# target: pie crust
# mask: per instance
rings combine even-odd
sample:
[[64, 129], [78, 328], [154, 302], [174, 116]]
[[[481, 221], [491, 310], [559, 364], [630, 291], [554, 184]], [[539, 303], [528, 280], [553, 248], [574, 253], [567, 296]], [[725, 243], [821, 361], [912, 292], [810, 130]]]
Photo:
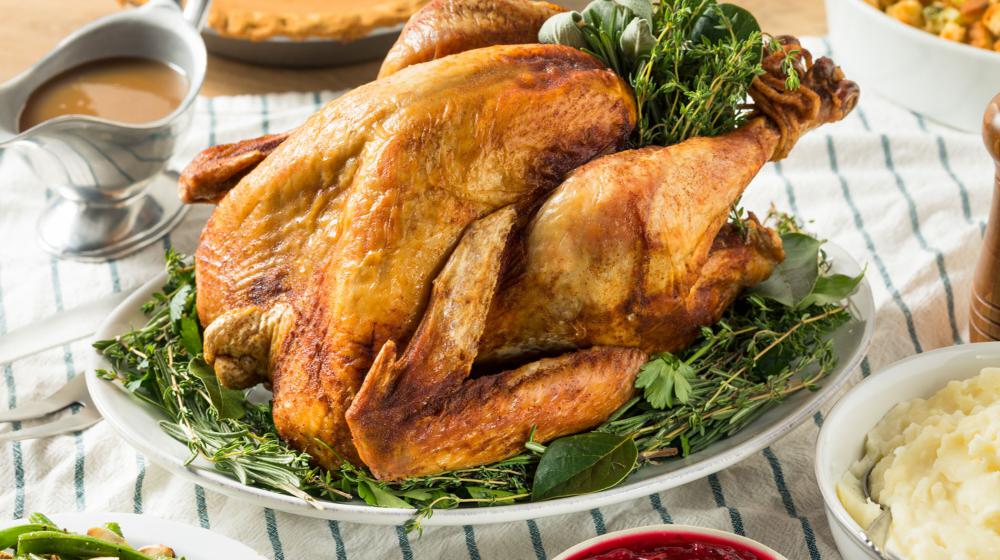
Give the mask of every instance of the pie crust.
[[[301, 40], [313, 38], [319, 38], [349, 41], [360, 38], [379, 28], [396, 26], [403, 23], [429, 0], [213, 0], [210, 5], [207, 18], [207, 25], [221, 35], [258, 41], [281, 37]], [[147, 0], [119, 0], [123, 3], [142, 4]]]

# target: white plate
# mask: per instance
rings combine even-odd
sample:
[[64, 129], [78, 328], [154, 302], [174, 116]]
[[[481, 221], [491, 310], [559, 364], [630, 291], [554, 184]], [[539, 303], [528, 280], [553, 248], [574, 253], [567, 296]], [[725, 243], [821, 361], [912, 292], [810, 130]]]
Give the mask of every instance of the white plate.
[[[76, 533], [84, 533], [90, 528], [104, 525], [109, 522], [115, 522], [119, 524], [128, 543], [136, 548], [147, 545], [162, 544], [172, 548], [178, 557], [183, 557], [189, 560], [217, 560], [221, 558], [236, 560], [264, 560], [261, 556], [243, 544], [207, 530], [176, 522], [143, 515], [120, 513], [69, 513], [48, 515], [57, 525]], [[23, 524], [28, 522], [24, 519], [0, 524], [4, 528]]]
[[[735, 435], [686, 458], [644, 467], [620, 486], [601, 492], [543, 502], [437, 511], [422, 523], [427, 526], [479, 524], [507, 522], [587, 510], [642, 497], [696, 480], [724, 469], [763, 449], [805, 421], [844, 384], [863, 357], [874, 329], [874, 305], [869, 284], [864, 279], [850, 302], [854, 318], [835, 333], [833, 338], [839, 364], [815, 392], [802, 391], [792, 396]], [[401, 524], [413, 515], [413, 510], [369, 506], [361, 502], [319, 502], [314, 506], [293, 497], [266, 490], [246, 486], [212, 469], [208, 463], [199, 460], [188, 466], [183, 465], [189, 454], [187, 447], [166, 435], [156, 423], [162, 418], [156, 409], [131, 397], [119, 386], [100, 379], [90, 370], [87, 380], [92, 398], [105, 419], [129, 444], [169, 471], [217, 492], [262, 506], [307, 516], [372, 524]], [[138, 290], [107, 318], [96, 334], [96, 340], [109, 339], [145, 323], [139, 306], [164, 284], [165, 276], [161, 275]], [[828, 243], [823, 248], [833, 261], [835, 272], [856, 275], [862, 269], [844, 250]], [[101, 355], [95, 352], [94, 368], [111, 368]]]

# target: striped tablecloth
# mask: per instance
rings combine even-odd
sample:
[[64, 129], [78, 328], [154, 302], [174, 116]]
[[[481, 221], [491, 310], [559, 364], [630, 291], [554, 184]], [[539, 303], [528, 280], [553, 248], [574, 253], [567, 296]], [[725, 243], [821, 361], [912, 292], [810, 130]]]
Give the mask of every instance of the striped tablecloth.
[[[812, 474], [813, 445], [823, 418], [822, 412], [780, 442], [732, 468], [674, 490], [582, 513], [500, 525], [426, 529], [421, 538], [398, 529], [309, 519], [264, 509], [218, 495], [171, 476], [131, 449], [103, 422], [82, 433], [0, 446], [0, 518], [19, 518], [33, 511], [133, 511], [200, 525], [245, 542], [267, 557], [279, 559], [547, 559], [580, 540], [608, 531], [664, 522], [693, 524], [733, 531], [760, 540], [792, 559], [839, 559], [822, 512], [822, 502]], [[844, 122], [808, 134], [786, 161], [765, 167], [745, 196], [749, 208], [764, 212], [770, 203], [811, 221], [810, 229], [840, 244], [868, 266], [868, 278], [875, 291], [878, 328], [871, 351], [854, 380], [904, 356], [965, 340], [970, 280], [991, 196], [992, 164], [979, 138], [940, 127], [864, 91], [860, 105]], [[191, 253], [210, 207], [196, 207], [168, 239], [137, 254], [105, 265], [54, 260], [37, 248], [34, 221], [51, 193], [27, 176], [16, 159], [7, 157], [0, 175], [0, 334], [111, 292], [135, 288], [161, 270], [164, 245]], [[201, 147], [293, 127], [334, 94], [325, 93], [200, 99], [193, 132], [176, 162], [180, 166]], [[82, 341], [0, 367], [0, 408], [48, 394], [88, 365], [90, 348]], [[806, 41], [817, 55], [829, 51], [825, 40]]]

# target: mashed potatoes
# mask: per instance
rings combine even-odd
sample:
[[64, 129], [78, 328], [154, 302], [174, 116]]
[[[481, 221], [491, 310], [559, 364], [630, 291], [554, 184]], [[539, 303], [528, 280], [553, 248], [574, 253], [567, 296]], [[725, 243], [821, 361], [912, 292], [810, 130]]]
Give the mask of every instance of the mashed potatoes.
[[919, 399], [896, 405], [868, 435], [864, 457], [853, 465], [837, 486], [838, 496], [850, 515], [864, 528], [880, 513], [878, 505], [864, 499], [860, 480], [871, 465], [877, 464], [870, 477], [872, 497], [891, 509], [893, 519], [887, 547], [906, 560], [1000, 560], [1000, 368], [986, 368], [977, 377], [961, 382], [952, 382], [929, 399]]

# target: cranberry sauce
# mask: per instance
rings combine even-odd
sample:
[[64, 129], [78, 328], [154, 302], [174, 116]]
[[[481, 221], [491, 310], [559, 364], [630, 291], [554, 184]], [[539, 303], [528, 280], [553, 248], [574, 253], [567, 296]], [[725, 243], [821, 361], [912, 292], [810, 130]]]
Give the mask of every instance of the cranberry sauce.
[[566, 560], [776, 560], [773, 556], [758, 549], [721, 537], [693, 533], [658, 531], [652, 531], [607, 539], [571, 556]]

